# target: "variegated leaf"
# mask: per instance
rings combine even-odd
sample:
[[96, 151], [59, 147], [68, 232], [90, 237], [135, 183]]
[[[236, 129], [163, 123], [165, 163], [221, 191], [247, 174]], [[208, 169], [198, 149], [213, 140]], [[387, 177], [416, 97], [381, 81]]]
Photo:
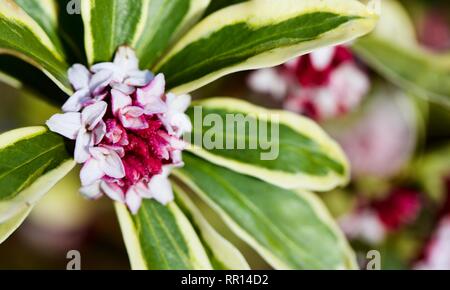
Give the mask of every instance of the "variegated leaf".
[[228, 241], [216, 231], [204, 216], [200, 210], [189, 197], [187, 193], [178, 186], [174, 186], [174, 191], [175, 189], [177, 203], [185, 213], [193, 225], [202, 241], [206, 251], [215, 270], [248, 270], [251, 269], [243, 256], [236, 247]]
[[251, 177], [245, 176], [207, 162], [190, 154], [185, 154], [184, 159], [186, 166], [173, 173], [192, 189], [221, 216], [230, 229], [258, 252], [269, 264], [278, 269], [352, 269], [356, 267], [354, 255], [343, 235], [319, 199], [310, 193], [285, 190]]
[[[51, 79], [57, 83], [59, 87], [70, 94], [71, 90], [66, 74], [68, 67], [59, 44], [52, 41], [57, 38], [53, 33], [50, 35], [22, 8], [12, 0], [2, 0], [0, 3], [0, 53], [11, 54], [24, 60], [43, 70]], [[29, 5], [23, 5], [30, 11]], [[48, 25], [45, 29], [51, 29]], [[42, 17], [37, 20], [43, 21]]]
[[0, 244], [7, 240], [22, 223], [27, 218], [31, 211], [31, 208], [24, 208], [12, 217], [4, 222], [0, 222]]
[[407, 13], [398, 1], [390, 0], [385, 0], [383, 3], [383, 12], [379, 24], [374, 33], [358, 40], [353, 47], [357, 54], [374, 69], [389, 80], [406, 90], [444, 105], [450, 106], [450, 54], [439, 55], [426, 50], [419, 45], [416, 39], [414, 26]]
[[85, 28], [85, 42], [87, 55], [89, 63], [94, 63], [104, 61], [110, 61], [117, 48], [122, 45], [129, 45], [136, 49], [141, 62], [142, 67], [149, 67], [162, 53], [176, 34], [182, 32], [200, 17], [210, 0], [87, 0], [82, 3], [82, 12]]
[[[75, 166], [75, 162], [71, 160], [67, 151], [62, 137], [50, 132], [45, 127], [30, 127], [14, 130], [0, 135], [0, 227], [14, 227], [23, 220], [28, 212], [41, 197], [46, 193]], [[10, 230], [5, 232], [9, 234]]]
[[349, 179], [349, 166], [346, 158], [339, 146], [314, 122], [304, 117], [285, 111], [268, 110], [251, 104], [241, 100], [226, 98], [217, 98], [195, 102], [188, 112], [194, 126], [190, 139], [191, 145], [188, 150], [209, 161], [238, 172], [256, 177], [283, 188], [292, 189], [300, 188], [310, 190], [326, 191], [347, 183]]
[[63, 54], [62, 48], [58, 33], [58, 5], [56, 0], [15, 0], [16, 3], [43, 29], [50, 38], [57, 48], [60, 53]]
[[15, 88], [31, 92], [35, 96], [45, 100], [57, 107], [59, 107], [67, 101], [68, 95], [63, 91], [49, 78], [40, 70], [32, 65], [14, 56], [4, 54], [0, 56], [0, 81], [1, 81]]
[[153, 200], [144, 200], [142, 205], [137, 215], [133, 216], [123, 204], [116, 204], [116, 209], [132, 269], [169, 270], [177, 270], [213, 269], [207, 255], [193, 227], [175, 203], [165, 206]]
[[232, 5], [248, 1], [250, 0], [212, 0], [206, 10], [204, 15], [205, 17], [219, 10]]
[[316, 48], [348, 41], [370, 32], [374, 27], [378, 18], [377, 13], [371, 9], [372, 5], [367, 6], [356, 0], [325, 0], [321, 1], [313, 0], [253, 0], [225, 8], [204, 19], [190, 30], [169, 52], [155, 68], [155, 71], [164, 73], [167, 79], [168, 87], [176, 93], [187, 93], [225, 75], [238, 71], [273, 66], [280, 64], [296, 56], [307, 53]]

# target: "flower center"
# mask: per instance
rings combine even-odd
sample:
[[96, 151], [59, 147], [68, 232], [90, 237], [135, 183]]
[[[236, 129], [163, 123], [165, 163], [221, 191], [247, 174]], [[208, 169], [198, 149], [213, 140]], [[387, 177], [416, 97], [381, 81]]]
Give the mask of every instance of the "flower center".
[[74, 156], [76, 161], [83, 165], [80, 175], [82, 186], [80, 192], [89, 198], [97, 198], [105, 194], [114, 200], [125, 203], [134, 214], [138, 211], [143, 198], [153, 198], [164, 204], [173, 200], [173, 194], [167, 179], [172, 168], [183, 165], [181, 153], [185, 146], [181, 138], [182, 134], [191, 130], [192, 126], [189, 119], [184, 113], [190, 102], [189, 95], [177, 96], [165, 92], [165, 80], [162, 74], [155, 76], [150, 72], [139, 70], [137, 57], [129, 47], [120, 47], [113, 62], [97, 64], [88, 69], [78, 63], [69, 69], [69, 78], [76, 91], [62, 107], [64, 114], [56, 114], [47, 123], [50, 130], [76, 141]]

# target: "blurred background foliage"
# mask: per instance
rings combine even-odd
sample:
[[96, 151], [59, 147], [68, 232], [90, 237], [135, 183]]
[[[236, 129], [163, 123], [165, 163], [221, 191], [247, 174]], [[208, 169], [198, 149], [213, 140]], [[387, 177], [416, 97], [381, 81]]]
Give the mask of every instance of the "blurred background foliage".
[[[344, 114], [317, 121], [344, 147], [353, 165], [353, 180], [348, 187], [320, 195], [344, 229], [360, 259], [361, 268], [366, 264], [365, 253], [373, 249], [380, 250], [383, 269], [433, 268], [433, 263], [450, 267], [450, 234], [440, 229], [450, 215], [450, 109], [417, 96], [394, 85], [391, 81], [376, 73], [356, 55], [356, 63], [370, 79], [370, 88], [360, 101]], [[73, 172], [58, 184], [35, 209], [23, 227], [0, 247], [0, 269], [66, 269], [66, 253], [74, 248], [82, 253], [82, 269], [128, 269], [129, 265], [121, 235], [111, 203], [106, 199], [95, 202], [87, 202], [77, 193], [78, 183], [77, 172]], [[423, 47], [428, 51], [444, 55], [450, 53], [450, 2], [439, 0], [403, 0], [403, 5], [413, 20], [417, 37]], [[32, 93], [22, 91], [0, 83], [0, 92], [3, 102], [0, 108], [0, 132], [18, 127], [43, 124], [57, 109], [33, 97]], [[231, 75], [209, 85], [194, 94], [194, 99], [215, 96], [228, 96], [248, 99], [253, 103], [273, 108], [287, 107], [286, 98], [276, 98], [266, 93], [258, 92], [248, 84], [253, 72], [244, 72]], [[269, 268], [259, 257], [222, 226], [222, 232], [241, 248], [254, 268], [263, 269]], [[443, 261], [433, 261], [433, 252], [437, 246], [441, 254]], [[221, 225], [220, 219], [210, 212], [209, 218], [213, 224]]]

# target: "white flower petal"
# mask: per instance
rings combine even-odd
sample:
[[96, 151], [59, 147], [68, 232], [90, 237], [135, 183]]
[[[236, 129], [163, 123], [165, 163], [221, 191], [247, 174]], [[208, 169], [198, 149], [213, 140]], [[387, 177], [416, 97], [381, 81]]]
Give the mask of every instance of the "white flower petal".
[[134, 187], [133, 187], [129, 189], [126, 195], [126, 203], [131, 213], [136, 214], [141, 206], [142, 202], [142, 198], [136, 191]]
[[68, 70], [68, 74], [69, 80], [73, 87], [76, 91], [83, 89], [87, 89], [89, 85], [89, 80], [91, 76], [91, 74], [88, 69], [84, 66], [80, 64], [75, 64]]
[[116, 82], [112, 82], [111, 85], [112, 89], [119, 91], [124, 94], [126, 95], [130, 95], [134, 93], [135, 91], [135, 87], [131, 85], [123, 84], [125, 83]]
[[135, 54], [134, 50], [129, 47], [125, 46], [120, 46], [115, 55], [114, 62], [114, 64], [120, 67], [123, 71], [127, 72], [139, 69], [138, 64], [138, 59]]
[[106, 102], [102, 101], [101, 101], [94, 104], [87, 106], [82, 112], [82, 124], [86, 126], [88, 130], [93, 130], [98, 124], [101, 121], [105, 114], [108, 106]]
[[167, 107], [165, 103], [161, 100], [156, 100], [152, 103], [148, 103], [144, 108], [144, 111], [146, 115], [162, 114], [167, 111]]
[[81, 187], [80, 190], [79, 190], [82, 195], [89, 199], [97, 199], [101, 197], [102, 195], [102, 193], [100, 189], [101, 180], [99, 180], [88, 186]]
[[100, 165], [98, 161], [92, 158], [91, 158], [87, 161], [86, 161], [80, 172], [80, 179], [83, 186], [86, 186], [91, 185], [101, 179], [105, 175], [103, 171], [101, 170]]
[[114, 75], [113, 71], [107, 70], [102, 70], [95, 74], [94, 74], [90, 81], [89, 86], [90, 90], [94, 96], [101, 94], [108, 85], [112, 82]]
[[81, 114], [79, 113], [72, 112], [70, 113], [60, 114], [56, 114], [51, 117], [46, 123], [50, 130], [72, 140], [75, 140], [79, 131], [81, 127]]
[[188, 108], [191, 102], [191, 96], [189, 95], [184, 95], [176, 96], [170, 93], [166, 96], [168, 97], [169, 109], [170, 111], [175, 112], [184, 113]]
[[104, 193], [110, 198], [115, 201], [123, 203], [125, 201], [125, 197], [123, 192], [121, 188], [117, 185], [111, 182], [105, 182], [105, 181], [101, 183], [101, 188]]
[[84, 130], [80, 130], [76, 140], [74, 156], [75, 161], [80, 164], [84, 163], [88, 160], [90, 156], [89, 149], [92, 144], [93, 140], [92, 139], [92, 135], [88, 132], [87, 132], [83, 129]]
[[144, 111], [142, 108], [134, 106], [130, 106], [121, 110], [119, 114], [119, 117], [122, 123], [122, 124], [125, 128], [130, 129], [140, 130], [148, 128], [148, 124], [143, 117], [144, 113]]
[[100, 167], [104, 173], [110, 177], [119, 179], [124, 177], [125, 175], [125, 170], [122, 162], [120, 157], [115, 151], [109, 150], [109, 154], [105, 155], [105, 159], [104, 160], [100, 162]]
[[127, 85], [133, 86], [136, 87], [142, 87], [146, 85], [152, 80], [153, 76], [153, 74], [149, 71], [141, 71], [135, 70], [137, 71], [132, 71], [128, 73], [128, 78], [123, 82]]
[[152, 198], [152, 193], [147, 184], [143, 182], [140, 182], [135, 185], [134, 184], [134, 188], [138, 195], [142, 197], [143, 198]]
[[112, 91], [111, 89], [111, 100], [112, 110], [113, 114], [117, 115], [121, 109], [122, 109], [131, 105], [132, 101], [131, 97], [118, 90], [113, 89]]
[[189, 118], [186, 114], [177, 114], [172, 117], [170, 121], [170, 125], [172, 126], [177, 137], [181, 137], [184, 133], [193, 131], [192, 130], [192, 124]]
[[360, 104], [365, 95], [369, 92], [370, 88], [370, 80], [368, 76], [354, 63], [350, 62], [342, 65], [338, 68], [334, 70], [330, 77], [330, 83], [329, 88], [336, 94], [337, 98], [336, 102], [343, 106], [346, 110], [350, 111]]
[[90, 100], [90, 93], [89, 89], [85, 88], [87, 89], [82, 89], [75, 92], [65, 103], [62, 107], [63, 112], [79, 112], [82, 108], [84, 103]]
[[335, 47], [333, 46], [331, 47], [326, 47], [318, 49], [314, 51], [310, 54], [311, 58], [312, 64], [317, 70], [323, 70], [327, 68], [331, 63], [335, 54]]
[[166, 112], [167, 110], [167, 106], [165, 102], [160, 98], [162, 97], [156, 97], [152, 96], [145, 91], [145, 89], [138, 89], [136, 92], [137, 99], [139, 104], [143, 107], [144, 107], [145, 113], [146, 115], [161, 114]]
[[174, 200], [174, 197], [171, 185], [167, 175], [165, 171], [164, 173], [159, 175], [153, 176], [149, 183], [149, 188], [152, 193], [152, 197], [159, 202], [164, 205], [166, 205]]
[[184, 164], [182, 158], [182, 151], [180, 150], [175, 150], [171, 152], [171, 157], [172, 161], [175, 166], [180, 167], [184, 166]]
[[101, 145], [101, 147], [107, 149], [107, 150], [116, 152], [120, 157], [123, 157], [125, 154], [125, 149], [123, 147], [119, 146], [105, 145]]
[[144, 106], [145, 106], [150, 103], [153, 103], [155, 99], [161, 99], [165, 91], [165, 79], [163, 74], [158, 74], [146, 87], [139, 89], [138, 90], [137, 99], [140, 104]]
[[272, 68], [268, 68], [266, 69], [262, 69], [252, 72], [248, 80], [248, 84], [251, 89], [258, 92], [271, 95], [278, 100], [282, 100], [287, 95], [289, 87], [289, 83], [276, 69]]
[[97, 125], [92, 132], [92, 137], [93, 145], [97, 145], [102, 141], [106, 134], [106, 125], [104, 121], [100, 121]]
[[90, 147], [89, 150], [90, 155], [95, 159], [99, 161], [103, 162], [106, 157], [106, 155], [108, 155], [110, 151], [109, 149], [104, 147], [105, 146], [101, 146], [97, 147]]
[[117, 68], [117, 67], [114, 63], [110, 62], [104, 62], [96, 64], [91, 67], [91, 71], [95, 73], [98, 73], [102, 71], [108, 71], [112, 72], [116, 70]]

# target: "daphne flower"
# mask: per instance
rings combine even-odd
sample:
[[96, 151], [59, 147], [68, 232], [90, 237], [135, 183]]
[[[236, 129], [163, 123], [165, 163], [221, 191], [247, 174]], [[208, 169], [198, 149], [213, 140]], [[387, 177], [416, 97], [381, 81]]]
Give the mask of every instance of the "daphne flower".
[[319, 49], [311, 53], [288, 62], [281, 67], [261, 70], [252, 73], [249, 79], [249, 86], [256, 91], [269, 94], [278, 100], [282, 100], [285, 108], [291, 111], [306, 115], [317, 120], [323, 120], [336, 117], [345, 114], [358, 106], [362, 99], [368, 92], [370, 85], [369, 78], [358, 66], [350, 50], [342, 46]]
[[91, 184], [80, 188], [80, 193], [87, 198], [92, 199], [97, 199], [101, 197], [103, 193], [113, 200], [115, 201], [125, 203], [125, 195], [121, 187], [117, 184], [118, 180], [105, 180], [99, 179], [101, 180], [97, 180]]
[[414, 268], [418, 270], [450, 270], [450, 215], [441, 221], [437, 229], [432, 238], [426, 247], [423, 259], [416, 264]]
[[46, 124], [52, 131], [62, 135], [72, 140], [76, 139], [75, 152], [75, 161], [79, 163], [85, 163], [90, 156], [89, 151], [89, 147], [99, 144], [103, 138], [106, 132], [106, 126], [102, 119], [106, 112], [108, 103], [101, 101], [85, 108], [81, 113], [71, 112], [63, 114], [55, 114]]
[[371, 96], [371, 98], [361, 109], [352, 122], [345, 122], [342, 124], [332, 124], [332, 126], [328, 126], [328, 131], [339, 143], [343, 148], [351, 164], [352, 176], [355, 178], [372, 177], [383, 178], [389, 178], [395, 175], [405, 167], [412, 158], [417, 142], [417, 129], [418, 123], [415, 109], [407, 97], [393, 88], [388, 87], [379, 91]]
[[116, 89], [112, 89], [111, 94], [112, 112], [115, 116], [119, 118], [124, 128], [131, 129], [140, 130], [148, 128], [148, 125], [146, 121], [143, 108], [138, 106], [133, 106], [131, 97]]
[[425, 245], [420, 258], [418, 262], [416, 262], [415, 269], [424, 270], [450, 270], [450, 194], [450, 176], [445, 178], [446, 188], [447, 192], [445, 200], [440, 210], [436, 220], [436, 228]]
[[166, 103], [162, 99], [164, 95], [165, 87], [165, 79], [163, 74], [158, 74], [148, 85], [142, 88], [137, 90], [136, 94], [139, 105], [143, 107], [146, 115], [159, 114], [166, 112], [167, 108]]
[[140, 71], [138, 65], [138, 60], [133, 50], [129, 47], [123, 46], [118, 49], [114, 60], [112, 63], [108, 62], [100, 63], [93, 66], [90, 70], [95, 74], [92, 78], [90, 84], [90, 88], [93, 94], [95, 95], [103, 91], [107, 86], [111, 85], [111, 87], [124, 93], [125, 94], [129, 94], [133, 93], [136, 87], [144, 86], [150, 81], [153, 76], [149, 71]]
[[425, 12], [423, 19], [419, 25], [419, 39], [426, 47], [436, 51], [444, 53], [450, 49], [450, 34], [449, 19], [448, 15], [445, 10], [433, 9]]
[[75, 92], [66, 102], [62, 107], [63, 112], [78, 112], [82, 109], [83, 105], [91, 100], [90, 92], [89, 87], [89, 83], [91, 75], [87, 68], [80, 64], [74, 64], [69, 70], [68, 74], [69, 80], [73, 87]]
[[188, 116], [184, 113], [187, 109], [191, 101], [191, 97], [189, 95], [185, 95], [177, 96], [173, 94], [169, 93], [166, 97], [167, 110], [164, 114], [163, 119], [162, 119], [165, 126], [169, 133], [173, 134], [178, 137], [182, 136], [186, 132], [190, 132], [192, 129], [192, 125], [190, 121]]
[[83, 165], [80, 175], [82, 185], [81, 192], [86, 197], [95, 199], [105, 195], [116, 201], [125, 203], [132, 213], [137, 213], [144, 198], [152, 198], [163, 204], [173, 201], [173, 193], [168, 179], [171, 169], [183, 165], [182, 152], [185, 148], [185, 143], [181, 138], [182, 134], [191, 130], [192, 126], [188, 117], [184, 112], [190, 104], [190, 97], [186, 95], [180, 96], [165, 92], [165, 76], [161, 74], [153, 78], [149, 71], [139, 71], [138, 61], [133, 51], [126, 47], [120, 47], [113, 63], [102, 63], [93, 66], [90, 71], [79, 66], [71, 68], [70, 73], [74, 88], [86, 90], [89, 86], [89, 95], [82, 99], [73, 98], [70, 102], [76, 109], [81, 108], [81, 112], [70, 112], [53, 116], [47, 123], [49, 129], [75, 141], [75, 160]]
[[125, 173], [123, 165], [119, 155], [116, 151], [122, 151], [123, 156], [123, 148], [119, 147], [115, 149], [111, 147], [109, 148], [105, 146], [98, 147], [93, 147], [89, 149], [91, 157], [86, 161], [80, 173], [81, 182], [83, 186], [91, 185], [96, 181], [103, 178], [105, 176], [110, 176], [108, 177], [119, 179], [124, 177]]
[[179, 137], [186, 132], [190, 132], [192, 129], [191, 123], [188, 116], [184, 113], [187, 109], [191, 101], [191, 97], [188, 95], [177, 96], [170, 93], [165, 96], [165, 101], [163, 101], [165, 81], [164, 75], [160, 74], [155, 77], [155, 78], [149, 85], [137, 91], [137, 99], [139, 103], [144, 109], [145, 115], [158, 114], [162, 114], [161, 118], [166, 128], [170, 134], [174, 134]]
[[355, 211], [345, 216], [340, 219], [340, 225], [349, 238], [354, 239], [361, 239], [371, 244], [378, 244], [385, 239], [386, 234], [397, 231], [403, 227], [415, 221], [419, 214], [422, 206], [418, 193], [412, 190], [404, 189], [396, 189], [389, 193], [387, 197], [358, 207]]
[[135, 185], [130, 187], [126, 195], [126, 203], [129, 208], [131, 212], [136, 213], [140, 206], [143, 198], [152, 198], [164, 205], [168, 204], [172, 201], [174, 197], [170, 182], [168, 176], [170, 175], [171, 167], [169, 166], [163, 166], [162, 173], [154, 176], [153, 177], [148, 184], [140, 182]]
[[349, 239], [353, 240], [358, 239], [362, 240], [372, 245], [377, 245], [381, 243], [385, 238], [386, 234], [386, 230], [379, 218], [376, 212], [370, 209], [360, 209], [355, 212], [346, 215], [340, 219], [339, 223], [343, 231]]
[[107, 142], [114, 145], [125, 146], [129, 144], [128, 137], [126, 133], [126, 129], [117, 121], [114, 119], [108, 119], [106, 123], [107, 132], [105, 135]]

